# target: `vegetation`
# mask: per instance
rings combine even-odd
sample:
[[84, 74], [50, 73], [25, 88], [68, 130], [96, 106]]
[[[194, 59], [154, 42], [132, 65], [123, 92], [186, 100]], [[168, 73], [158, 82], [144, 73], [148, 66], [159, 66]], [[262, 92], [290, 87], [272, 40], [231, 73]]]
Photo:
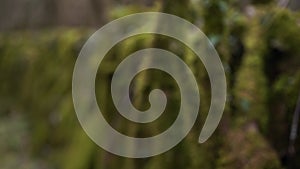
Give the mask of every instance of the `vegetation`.
[[157, 134], [168, 128], [177, 116], [180, 100], [179, 91], [175, 81], [167, 74], [157, 71], [144, 71], [134, 79], [132, 103], [139, 109], [145, 109], [149, 106], [147, 100], [149, 92], [154, 88], [160, 88], [167, 92], [169, 101], [164, 115], [151, 124], [139, 124], [131, 122], [120, 116], [114, 106], [109, 92], [112, 73], [118, 64], [127, 56], [133, 52], [144, 48], [155, 47], [169, 50], [176, 54], [188, 64], [198, 81], [201, 98], [199, 117], [191, 133], [178, 145], [170, 151], [154, 157], [143, 159], [132, 159], [115, 156], [103, 150], [90, 140], [81, 127], [74, 111], [71, 90], [73, 68], [78, 54], [88, 37], [96, 30], [92, 27], [84, 28], [72, 27], [31, 30], [12, 30], [0, 33], [0, 150], [2, 156], [0, 163], [2, 169], [19, 168], [98, 169], [141, 169], [175, 168], [194, 169], [198, 168], [217, 169], [280, 169], [284, 168], [291, 169], [300, 168], [300, 138], [291, 144], [289, 140], [292, 120], [300, 90], [300, 40], [299, 13], [286, 8], [281, 8], [272, 0], [249, 3], [231, 0], [211, 0], [197, 1], [161, 0], [148, 4], [140, 2], [136, 5], [128, 4], [115, 7], [107, 15], [110, 20], [132, 13], [144, 11], [159, 11], [176, 15], [189, 20], [204, 31], [218, 51], [226, 71], [228, 90], [228, 96], [225, 111], [220, 125], [212, 137], [203, 144], [197, 144], [198, 137], [210, 105], [210, 85], [205, 68], [190, 49], [178, 41], [167, 37], [155, 35], [144, 35], [132, 37], [121, 42], [110, 51], [101, 64], [96, 79], [96, 90], [98, 102], [102, 103], [105, 117], [116, 130], [131, 136], [145, 137]]

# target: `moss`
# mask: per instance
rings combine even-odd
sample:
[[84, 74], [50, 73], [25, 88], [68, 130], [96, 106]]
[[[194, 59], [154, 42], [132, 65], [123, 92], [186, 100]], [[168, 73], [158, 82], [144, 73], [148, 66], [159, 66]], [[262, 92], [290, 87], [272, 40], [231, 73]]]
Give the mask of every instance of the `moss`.
[[245, 53], [239, 71], [238, 70], [236, 80], [237, 82], [234, 87], [235, 102], [237, 110], [236, 111], [241, 119], [242, 118], [246, 117], [259, 122], [259, 126], [262, 127], [266, 126], [268, 118], [267, 100], [268, 95], [267, 80], [264, 73], [264, 63], [265, 45], [265, 40], [262, 34], [261, 29], [257, 20], [254, 20], [251, 25], [251, 28], [249, 28], [249, 32], [245, 35], [244, 41], [245, 47]]
[[218, 161], [218, 168], [223, 169], [221, 168], [232, 169], [239, 168], [250, 169], [254, 168], [269, 169], [281, 169], [280, 165], [279, 158], [275, 152], [272, 149], [268, 143], [263, 137], [260, 133], [255, 123], [249, 122], [237, 128], [231, 129], [231, 131], [227, 133], [225, 141], [226, 145], [222, 145], [221, 153], [220, 157]]
[[300, 41], [300, 36], [298, 20], [299, 16], [292, 12], [288, 10], [284, 9], [275, 9], [275, 10], [271, 12], [276, 13], [272, 19], [272, 21], [271, 25], [269, 28], [266, 33], [267, 36], [270, 44], [283, 49], [284, 50], [295, 52], [290, 55], [291, 56], [296, 55], [300, 53], [299, 45]]
[[[184, 141], [173, 149], [159, 156], [141, 160], [122, 158], [107, 153], [97, 147], [83, 132], [76, 118], [72, 105], [71, 88], [72, 73], [75, 61], [79, 51], [84, 42], [90, 34], [90, 30], [68, 30], [64, 29], [38, 32], [19, 32], [11, 34], [0, 34], [0, 72], [6, 72], [0, 75], [1, 85], [0, 110], [1, 116], [17, 111], [23, 114], [29, 122], [30, 137], [32, 138], [32, 146], [29, 151], [33, 155], [50, 161], [56, 168], [146, 168], [150, 169], [163, 168], [245, 168], [280, 168], [278, 156], [265, 138], [266, 134], [259, 129], [265, 131], [268, 121], [272, 115], [268, 105], [270, 101], [269, 94], [274, 93], [273, 99], [282, 101], [289, 111], [294, 108], [300, 84], [299, 67], [299, 34], [296, 17], [291, 13], [283, 10], [275, 17], [272, 28], [266, 31], [262, 21], [265, 16], [259, 15], [249, 22], [245, 15], [234, 10], [228, 9], [227, 2], [207, 1], [207, 9], [203, 9], [205, 22], [205, 29], [211, 37], [216, 37], [217, 47], [225, 63], [229, 62], [232, 56], [232, 49], [228, 47], [231, 39], [227, 36], [243, 37], [242, 42], [245, 48], [241, 64], [236, 74], [229, 71], [230, 76], [236, 78], [235, 83], [230, 85], [230, 91], [233, 87], [235, 109], [227, 109], [226, 113], [234, 111], [235, 115], [230, 117], [236, 125], [221, 125], [219, 129], [207, 143], [198, 145], [197, 138], [202, 125], [201, 120], [206, 117], [203, 113], [208, 111], [210, 102], [209, 81], [204, 68], [188, 48], [171, 47], [169, 41], [165, 40], [159, 41], [157, 37], [140, 36], [125, 40], [122, 45], [116, 47], [109, 58], [104, 60], [105, 68], [97, 74], [107, 80], [96, 87], [108, 89], [110, 75], [121, 60], [133, 52], [140, 49], [153, 46], [168, 49], [172, 48], [190, 66], [198, 81], [201, 94], [200, 116], [193, 130]], [[133, 102], [137, 107], [145, 105], [145, 99], [149, 89], [144, 87], [166, 87], [172, 98], [169, 111], [176, 112], [180, 101], [179, 94], [174, 83], [169, 83], [164, 86], [158, 83], [152, 83], [148, 86], [148, 78], [142, 77], [137, 79], [136, 97]], [[280, 65], [279, 75], [272, 84], [265, 74], [266, 58], [270, 48], [277, 48], [287, 52]], [[192, 21], [196, 18], [202, 21], [202, 17], [190, 12], [190, 3], [182, 2], [166, 1], [166, 4], [171, 4], [175, 7], [157, 5], [165, 12], [176, 14]], [[119, 123], [122, 132], [135, 136], [142, 132], [149, 134], [157, 133], [159, 122], [144, 131], [136, 125]], [[140, 9], [118, 9], [112, 17], [118, 17]], [[172, 123], [176, 114], [172, 113], [172, 118], [168, 117], [162, 121], [164, 127]], [[102, 108], [110, 111], [115, 110], [112, 102], [106, 103]], [[109, 89], [99, 96], [100, 100], [109, 100]], [[107, 113], [109, 122], [118, 117]], [[165, 76], [157, 76], [158, 81], [166, 81]], [[213, 11], [217, 15], [210, 15]]]

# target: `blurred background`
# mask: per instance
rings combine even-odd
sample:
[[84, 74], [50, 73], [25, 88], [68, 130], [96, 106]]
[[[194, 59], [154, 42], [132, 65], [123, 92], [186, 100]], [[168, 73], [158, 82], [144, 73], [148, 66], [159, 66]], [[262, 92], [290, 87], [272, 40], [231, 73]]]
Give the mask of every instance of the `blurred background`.
[[[20, 168], [25, 169], [171, 169], [284, 169], [300, 169], [300, 143], [298, 125], [300, 109], [300, 10], [300, 0], [294, 0], [162, 0], [0, 0], [0, 165], [2, 169]], [[158, 11], [173, 14], [188, 20], [203, 30], [218, 51], [226, 71], [228, 91], [226, 107], [221, 123], [212, 137], [203, 144], [198, 144], [198, 138], [210, 105], [210, 85], [208, 76], [201, 62], [187, 46], [171, 38], [154, 35], [140, 35], [122, 41], [111, 50], [100, 65], [96, 80], [96, 89], [97, 99], [107, 121], [120, 132], [135, 137], [147, 137], [155, 135], [167, 129], [175, 120], [180, 104], [179, 90], [173, 78], [160, 71], [144, 71], [137, 75], [131, 86], [133, 103], [140, 111], [149, 108], [148, 95], [153, 88], [161, 88], [168, 95], [168, 104], [164, 113], [157, 121], [147, 124], [139, 124], [131, 122], [120, 115], [115, 108], [109, 91], [112, 74], [117, 65], [127, 56], [137, 50], [152, 47], [165, 49], [173, 52], [188, 64], [198, 81], [201, 98], [200, 112], [196, 124], [188, 136], [174, 148], [158, 156], [142, 159], [133, 159], [116, 156], [105, 151], [92, 142], [80, 126], [73, 107], [71, 89], [73, 68], [80, 50], [89, 36], [99, 28], [110, 21], [126, 15], [146, 11]]]

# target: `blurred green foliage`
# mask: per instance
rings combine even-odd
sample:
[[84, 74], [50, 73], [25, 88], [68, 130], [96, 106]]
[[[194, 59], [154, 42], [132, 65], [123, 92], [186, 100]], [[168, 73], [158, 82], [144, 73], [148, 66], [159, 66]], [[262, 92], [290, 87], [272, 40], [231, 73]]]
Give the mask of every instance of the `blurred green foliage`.
[[[139, 36], [125, 40], [112, 49], [101, 65], [103, 71], [99, 71], [96, 80], [96, 90], [98, 102], [104, 102], [105, 117], [119, 130], [133, 136], [140, 136], [156, 133], [167, 124], [171, 125], [174, 118], [166, 117], [152, 126], [141, 126], [127, 121], [118, 116], [109, 92], [98, 92], [101, 90], [110, 91], [109, 85], [114, 68], [127, 56], [131, 53], [142, 48], [155, 47], [167, 49], [179, 55], [191, 68], [198, 80], [201, 97], [200, 117], [192, 131], [182, 142], [173, 149], [161, 155], [145, 159], [131, 159], [115, 156], [101, 149], [89, 139], [78, 123], [73, 107], [71, 91], [72, 73], [77, 56], [84, 43], [94, 30], [92, 29], [58, 28], [49, 30], [29, 31], [14, 31], [0, 34], [0, 152], [3, 156], [0, 160], [1, 168], [35, 168], [92, 169], [96, 168], [113, 169], [117, 168], [132, 169], [136, 168], [155, 169], [181, 168], [190, 169], [203, 168], [214, 169], [232, 169], [236, 168], [249, 169], [279, 169], [284, 167], [299, 168], [300, 150], [299, 138], [297, 141], [295, 158], [289, 161], [289, 165], [285, 164], [284, 160], [288, 154], [287, 150], [290, 127], [293, 112], [300, 89], [300, 47], [299, 14], [286, 9], [278, 8], [275, 4], [265, 1], [257, 6], [252, 6], [255, 10], [255, 14], [251, 15], [239, 8], [235, 1], [176, 1], [167, 0], [156, 2], [152, 7], [142, 7], [131, 5], [118, 7], [111, 11], [109, 16], [114, 19], [131, 13], [145, 11], [160, 11], [177, 15], [189, 20], [204, 30], [215, 46], [219, 53], [224, 64], [227, 76], [228, 88], [228, 98], [224, 116], [218, 129], [212, 138], [202, 145], [198, 144], [197, 139], [210, 103], [209, 79], [202, 64], [187, 47], [177, 41], [165, 37], [151, 36]], [[133, 102], [137, 108], [146, 108], [145, 100], [151, 88], [161, 87], [170, 94], [171, 103], [167, 111], [174, 112], [178, 106], [179, 97], [175, 82], [168, 84], [160, 83], [171, 79], [165, 75], [154, 72], [156, 79], [137, 77], [135, 82], [138, 98]], [[152, 77], [150, 72], [144, 74]], [[176, 114], [169, 113], [168, 115], [175, 116]]]

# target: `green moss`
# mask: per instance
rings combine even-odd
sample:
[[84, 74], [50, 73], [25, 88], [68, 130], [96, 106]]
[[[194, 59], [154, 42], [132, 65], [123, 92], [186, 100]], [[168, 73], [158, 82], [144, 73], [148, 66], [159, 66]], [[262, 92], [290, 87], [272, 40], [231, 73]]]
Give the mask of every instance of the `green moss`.
[[230, 130], [225, 137], [225, 145], [222, 146], [221, 153], [220, 157], [218, 161], [218, 168], [231, 169], [239, 168], [248, 169], [258, 168], [263, 169], [281, 169], [278, 156], [272, 149], [268, 143], [263, 137], [260, 133], [255, 123], [249, 122], [236, 128]]
[[242, 63], [238, 72], [237, 71], [236, 83], [234, 88], [235, 102], [237, 109], [236, 111], [241, 118], [246, 117], [259, 122], [260, 127], [266, 126], [268, 118], [267, 100], [268, 94], [267, 82], [266, 77], [264, 73], [264, 63], [265, 45], [264, 47], [265, 41], [258, 23], [257, 21], [252, 24], [250, 29], [249, 27], [249, 32], [245, 35], [244, 42], [246, 50], [245, 54], [243, 58]]

